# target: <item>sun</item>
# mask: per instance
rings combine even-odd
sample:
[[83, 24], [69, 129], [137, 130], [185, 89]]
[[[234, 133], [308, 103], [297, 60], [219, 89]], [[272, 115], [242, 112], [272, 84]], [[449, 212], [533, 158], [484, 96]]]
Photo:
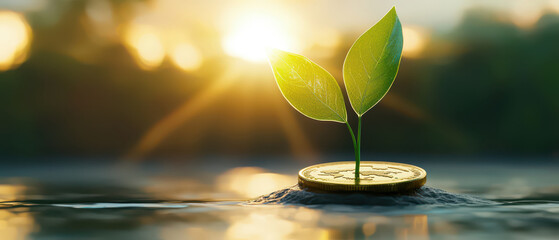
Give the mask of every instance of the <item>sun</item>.
[[250, 61], [257, 62], [266, 61], [266, 50], [270, 48], [275, 48], [292, 51], [297, 50], [297, 45], [292, 36], [286, 29], [287, 23], [279, 20], [271, 15], [253, 15], [244, 17], [235, 22], [223, 39], [222, 45], [226, 54], [234, 57], [238, 57]]

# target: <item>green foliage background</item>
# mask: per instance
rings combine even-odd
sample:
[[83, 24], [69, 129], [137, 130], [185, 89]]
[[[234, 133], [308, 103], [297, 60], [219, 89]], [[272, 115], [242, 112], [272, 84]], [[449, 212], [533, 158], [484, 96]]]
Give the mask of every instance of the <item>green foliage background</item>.
[[[559, 152], [559, 76], [558, 72], [559, 40], [559, 16], [554, 14], [544, 15], [533, 29], [522, 29], [499, 18], [494, 12], [477, 10], [468, 13], [459, 26], [447, 34], [434, 36], [423, 59], [403, 58], [398, 79], [385, 99], [363, 118], [363, 151], [378, 154], [488, 154], [557, 156]], [[119, 156], [134, 146], [145, 131], [209, 84], [231, 59], [209, 59], [198, 74], [183, 73], [168, 66], [148, 73], [137, 68], [123, 46], [115, 45], [99, 50], [100, 60], [95, 63], [83, 63], [58, 51], [61, 47], [83, 44], [85, 37], [74, 14], [66, 14], [60, 25], [45, 27], [33, 22], [35, 42], [29, 59], [17, 69], [0, 73], [0, 156]], [[285, 154], [291, 148], [276, 112], [284, 102], [274, 86], [257, 85], [273, 81], [267, 68], [264, 72], [247, 72], [241, 76], [245, 81], [233, 87], [197, 117], [177, 130], [153, 152], [153, 156], [212, 154], [247, 155]], [[287, 111], [316, 151], [327, 154], [353, 151], [345, 126], [328, 123], [317, 123], [293, 111]], [[320, 63], [341, 80], [342, 63], [355, 35], [349, 35], [330, 62]], [[450, 49], [449, 53], [438, 52], [446, 46]], [[74, 6], [72, 11], [80, 11], [80, 6]], [[349, 114], [350, 121], [356, 120]]]

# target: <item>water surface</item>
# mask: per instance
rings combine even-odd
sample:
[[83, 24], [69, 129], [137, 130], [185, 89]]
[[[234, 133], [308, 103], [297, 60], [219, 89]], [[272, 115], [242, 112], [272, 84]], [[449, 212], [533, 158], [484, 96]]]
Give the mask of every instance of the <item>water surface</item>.
[[461, 161], [407, 161], [410, 159], [380, 159], [418, 164], [428, 171], [427, 186], [414, 195], [373, 197], [360, 195], [346, 196], [315, 195], [297, 189], [295, 173], [303, 166], [283, 166], [272, 160], [259, 166], [241, 166], [216, 160], [211, 164], [204, 163], [172, 164], [142, 163], [135, 166], [94, 162], [70, 164], [66, 163], [11, 164], [0, 169], [0, 235], [2, 240], [23, 239], [387, 239], [555, 239], [559, 232], [559, 179], [556, 174], [559, 164], [551, 160], [534, 160], [527, 164], [500, 161], [491, 163], [477, 161], [466, 164]]

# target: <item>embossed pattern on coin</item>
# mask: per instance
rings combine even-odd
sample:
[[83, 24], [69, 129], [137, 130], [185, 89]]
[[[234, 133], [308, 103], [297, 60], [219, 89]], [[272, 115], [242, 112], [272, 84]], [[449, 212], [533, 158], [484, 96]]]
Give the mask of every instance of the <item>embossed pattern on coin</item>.
[[299, 183], [301, 187], [326, 191], [362, 191], [382, 193], [409, 191], [421, 187], [426, 181], [426, 172], [421, 168], [407, 164], [388, 162], [378, 162], [362, 161], [360, 167], [360, 177], [358, 182], [355, 178], [355, 162], [337, 162], [314, 165], [303, 169], [299, 172]]

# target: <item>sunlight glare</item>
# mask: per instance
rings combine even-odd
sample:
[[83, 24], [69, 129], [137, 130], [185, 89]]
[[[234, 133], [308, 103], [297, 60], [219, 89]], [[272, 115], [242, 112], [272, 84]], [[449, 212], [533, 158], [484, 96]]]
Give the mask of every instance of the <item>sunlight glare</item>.
[[[304, 207], [294, 207], [292, 208], [273, 208], [259, 209], [248, 214], [244, 213], [239, 215], [229, 215], [228, 217], [230, 224], [223, 239], [233, 240], [238, 239], [258, 239], [265, 240], [298, 239], [334, 239], [329, 236], [329, 230], [317, 226], [322, 222], [321, 215], [321, 211]], [[301, 218], [301, 214], [306, 216]]]
[[2, 209], [0, 209], [0, 235], [2, 240], [17, 240], [28, 239], [34, 228], [35, 223], [32, 216], [29, 212], [25, 212], [29, 209], [17, 209], [20, 211], [13, 211]]
[[192, 45], [188, 43], [180, 43], [175, 46], [171, 52], [170, 56], [174, 64], [181, 69], [185, 71], [191, 71], [197, 69], [201, 66], [202, 62], [202, 57], [199, 51]]
[[549, 7], [557, 13], [559, 13], [559, 0], [550, 0], [549, 3]]
[[1, 184], [0, 185], [0, 202], [9, 201], [14, 201], [19, 199], [23, 194], [23, 193], [26, 189], [25, 187], [21, 185]]
[[256, 213], [251, 213], [247, 217], [232, 224], [226, 231], [226, 239], [230, 240], [251, 239], [276, 240], [289, 239], [289, 237], [296, 229], [296, 224], [287, 220], [279, 218], [276, 214]]
[[340, 33], [334, 29], [332, 28], [324, 28], [317, 32], [316, 36], [314, 37], [315, 39], [315, 43], [319, 46], [325, 48], [334, 48], [338, 46], [342, 43], [342, 37]]
[[[26, 239], [33, 229], [34, 222], [32, 216], [23, 209], [17, 209], [20, 211], [10, 211], [10, 208], [9, 208], [5, 210], [0, 208], [0, 235], [2, 240], [9, 240]], [[0, 202], [4, 202], [17, 201], [22, 199], [27, 188], [23, 185], [11, 184], [0, 184]]]
[[11, 69], [22, 63], [26, 58], [31, 36], [31, 30], [24, 17], [20, 14], [9, 11], [0, 11], [0, 71], [3, 71]]
[[541, 6], [531, 1], [523, 1], [517, 1], [512, 4], [512, 20], [517, 26], [525, 28], [529, 28], [533, 26], [541, 17], [545, 13]]
[[376, 232], [377, 228], [377, 227], [375, 223], [366, 223], [362, 225], [363, 234], [367, 237], [368, 237], [372, 235]]
[[227, 54], [234, 57], [239, 57], [246, 60], [255, 62], [264, 61], [266, 60], [266, 52], [268, 48], [276, 48], [289, 51], [296, 51], [297, 47], [289, 32], [285, 31], [285, 24], [279, 24], [282, 22], [270, 16], [260, 15], [256, 15], [247, 17], [235, 24], [231, 32], [224, 37], [222, 44], [224, 49]]
[[266, 173], [263, 169], [252, 167], [239, 167], [228, 171], [219, 177], [217, 184], [220, 190], [232, 192], [244, 197], [253, 198], [296, 184], [293, 180], [296, 177], [273, 173]]
[[134, 57], [139, 66], [146, 70], [150, 70], [155, 68], [159, 66], [162, 62], [165, 56], [165, 50], [160, 38], [154, 30], [150, 28], [141, 26], [132, 26], [125, 32], [125, 42], [131, 53]]
[[410, 58], [414, 58], [419, 57], [426, 45], [427, 41], [426, 34], [419, 29], [415, 28], [407, 27], [403, 27], [403, 37], [404, 43], [402, 53], [404, 57]]

